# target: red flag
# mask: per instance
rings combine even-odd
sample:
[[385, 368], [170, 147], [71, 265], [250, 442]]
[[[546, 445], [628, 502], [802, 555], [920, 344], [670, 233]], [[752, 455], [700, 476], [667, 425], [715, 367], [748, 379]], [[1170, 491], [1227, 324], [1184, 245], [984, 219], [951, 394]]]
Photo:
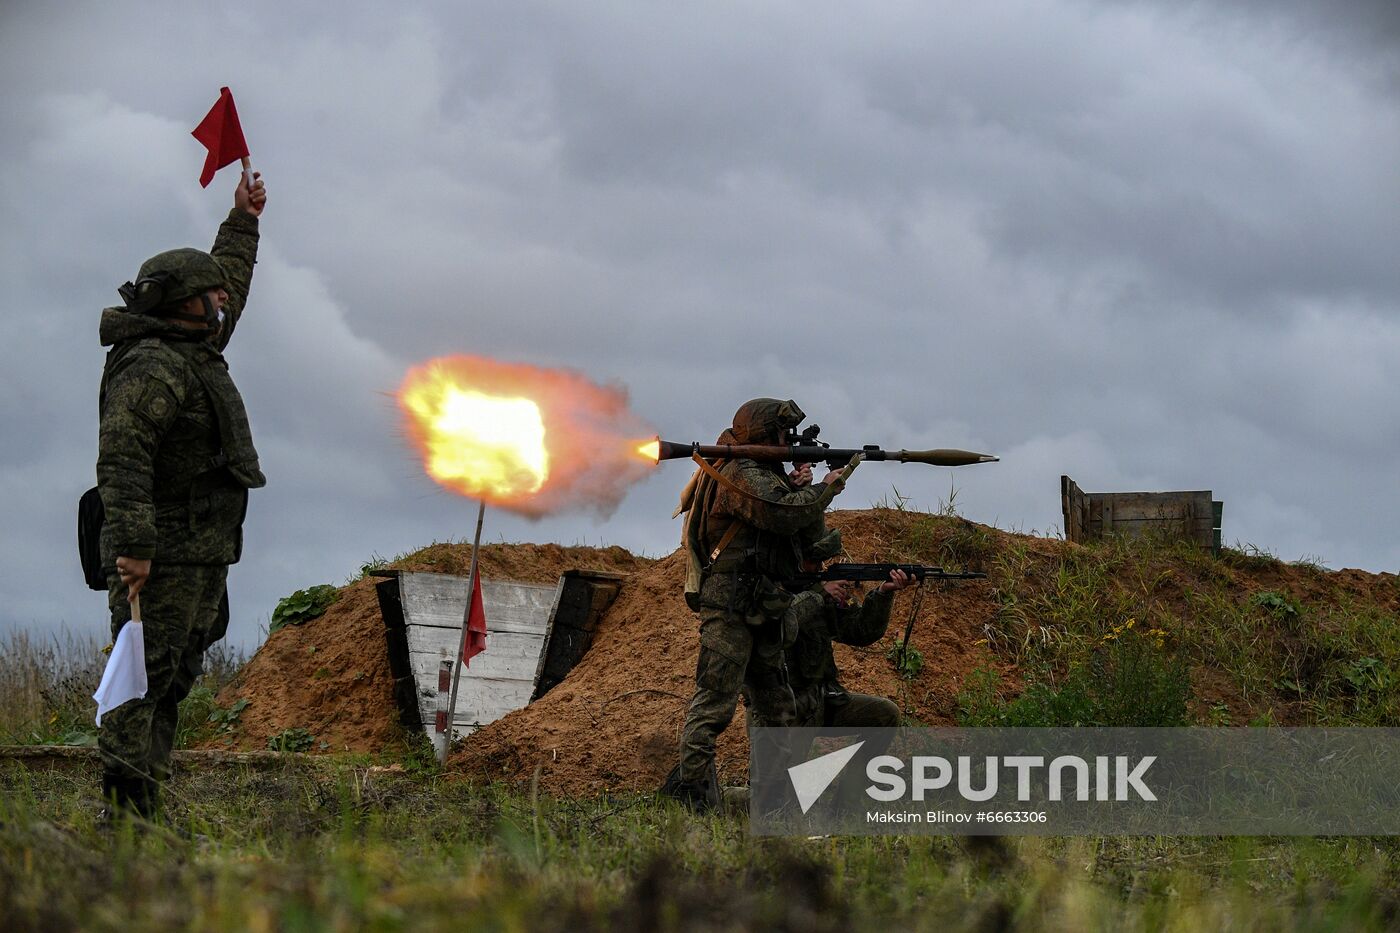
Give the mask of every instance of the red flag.
[[471, 600], [471, 606], [467, 626], [467, 635], [464, 645], [462, 662], [465, 667], [469, 667], [471, 658], [485, 650], [487, 629], [481, 590], [481, 580], [479, 572], [475, 579]]
[[208, 151], [200, 179], [201, 187], [207, 187], [218, 169], [248, 156], [249, 152], [243, 133], [230, 89], [224, 86], [220, 92], [220, 97], [192, 134]]

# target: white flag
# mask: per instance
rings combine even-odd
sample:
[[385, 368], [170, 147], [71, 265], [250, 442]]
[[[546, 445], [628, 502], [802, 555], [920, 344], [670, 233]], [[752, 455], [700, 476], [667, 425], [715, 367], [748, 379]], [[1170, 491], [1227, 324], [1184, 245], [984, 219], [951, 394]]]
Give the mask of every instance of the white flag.
[[98, 703], [96, 722], [100, 726], [103, 715], [130, 700], [144, 698], [148, 685], [144, 653], [143, 625], [138, 621], [128, 621], [120, 630], [103, 673], [99, 687], [93, 697]]

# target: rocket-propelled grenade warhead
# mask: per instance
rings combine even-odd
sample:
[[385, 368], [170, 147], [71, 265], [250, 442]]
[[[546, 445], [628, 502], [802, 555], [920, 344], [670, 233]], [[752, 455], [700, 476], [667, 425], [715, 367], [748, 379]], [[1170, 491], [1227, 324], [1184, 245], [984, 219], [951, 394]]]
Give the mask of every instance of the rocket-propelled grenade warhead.
[[696, 442], [687, 445], [658, 439], [654, 442], [657, 461], [686, 458], [697, 455], [708, 460], [750, 459], [763, 462], [808, 463], [826, 462], [833, 469], [842, 467], [858, 454], [866, 461], [894, 461], [953, 467], [999, 461], [996, 456], [957, 449], [909, 450], [888, 451], [873, 445], [851, 450], [808, 444], [778, 445], [703, 445]]

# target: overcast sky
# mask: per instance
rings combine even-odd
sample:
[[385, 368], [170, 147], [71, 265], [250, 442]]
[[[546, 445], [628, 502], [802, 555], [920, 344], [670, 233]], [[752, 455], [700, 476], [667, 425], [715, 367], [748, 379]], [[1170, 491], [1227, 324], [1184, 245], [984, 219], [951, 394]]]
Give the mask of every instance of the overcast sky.
[[[839, 445], [960, 446], [1000, 454], [1002, 463], [956, 470], [865, 465], [837, 505], [864, 509], [896, 489], [924, 509], [955, 491], [963, 515], [1007, 529], [1059, 533], [1061, 472], [1089, 491], [1208, 489], [1225, 502], [1224, 537], [1291, 558], [1394, 572], [1400, 567], [1400, 412], [1400, 28], [1395, 3], [1143, 3], [1006, 0], [997, 3], [389, 4], [193, 4], [5, 2], [0, 8], [0, 309], [7, 337], [0, 345], [0, 629], [103, 631], [105, 600], [84, 588], [75, 553], [75, 500], [94, 479], [99, 312], [148, 255], [174, 246], [208, 246], [231, 201], [234, 168], [199, 188], [203, 149], [188, 135], [226, 84], [234, 90], [253, 157], [270, 190], [252, 296], [228, 358], [247, 403], [269, 486], [252, 494], [245, 559], [232, 570], [233, 641], [252, 647], [278, 598], [309, 584], [345, 581], [364, 561], [471, 534], [475, 504], [434, 487], [405, 443], [391, 395], [411, 363], [452, 352], [574, 370], [628, 387], [634, 410], [672, 440], [711, 442], [747, 397], [794, 397]], [[690, 470], [671, 463], [635, 488], [608, 520], [586, 512], [533, 522], [488, 510], [486, 539], [617, 545], [658, 557], [676, 547], [673, 501]]]

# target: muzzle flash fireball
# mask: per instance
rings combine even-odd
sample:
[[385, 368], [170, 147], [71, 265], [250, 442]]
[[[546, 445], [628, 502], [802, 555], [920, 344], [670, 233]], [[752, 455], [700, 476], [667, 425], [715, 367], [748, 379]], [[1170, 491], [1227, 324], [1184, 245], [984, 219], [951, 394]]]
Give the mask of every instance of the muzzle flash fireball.
[[583, 509], [609, 515], [630, 485], [648, 473], [650, 461], [638, 455], [638, 444], [654, 432], [628, 408], [627, 393], [621, 386], [599, 386], [578, 373], [461, 355], [437, 358], [411, 368], [397, 394], [408, 434], [421, 454], [425, 470], [434, 481], [454, 492], [534, 518], [561, 511]]

